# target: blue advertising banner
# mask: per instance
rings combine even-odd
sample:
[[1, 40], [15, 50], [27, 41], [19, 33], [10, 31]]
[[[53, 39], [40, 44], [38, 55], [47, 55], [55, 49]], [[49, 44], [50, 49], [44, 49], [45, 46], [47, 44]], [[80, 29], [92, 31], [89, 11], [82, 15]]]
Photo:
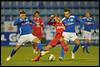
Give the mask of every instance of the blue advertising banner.
[[1, 46], [7, 46], [12, 45], [16, 45], [17, 39], [19, 35], [15, 32], [1, 32]]

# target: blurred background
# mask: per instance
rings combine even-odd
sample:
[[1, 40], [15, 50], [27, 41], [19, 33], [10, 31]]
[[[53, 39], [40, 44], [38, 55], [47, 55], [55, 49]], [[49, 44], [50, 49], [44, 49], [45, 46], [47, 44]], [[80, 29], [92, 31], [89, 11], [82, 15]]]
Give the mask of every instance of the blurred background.
[[[60, 16], [62, 20], [64, 13], [63, 15], [64, 9], [64, 8], [68, 8], [71, 9], [72, 14], [73, 14], [81, 18], [88, 9], [94, 17], [95, 17], [97, 29], [96, 28], [97, 33], [93, 34], [92, 41], [93, 45], [97, 45], [99, 42], [99, 1], [1, 1], [1, 45], [4, 46], [15, 45], [17, 40], [18, 35], [19, 36], [16, 32], [17, 32], [17, 27], [15, 26], [13, 26], [13, 22], [18, 16], [19, 10], [23, 9], [24, 10], [26, 11], [27, 16], [32, 18], [35, 10], [38, 9], [39, 9], [40, 13], [40, 15], [45, 22], [44, 37], [45, 37], [44, 42], [45, 43], [47, 44], [52, 38], [53, 37], [55, 33], [55, 29], [51, 26], [49, 26], [47, 25], [48, 19], [50, 16], [51, 15], [57, 13], [60, 15]], [[79, 37], [82, 40], [84, 40], [80, 34]]]

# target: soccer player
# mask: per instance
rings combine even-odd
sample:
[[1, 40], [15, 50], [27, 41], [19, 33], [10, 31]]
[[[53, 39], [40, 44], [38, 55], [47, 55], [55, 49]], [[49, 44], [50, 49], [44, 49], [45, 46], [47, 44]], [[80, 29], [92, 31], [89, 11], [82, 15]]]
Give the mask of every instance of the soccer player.
[[[88, 48], [88, 44], [91, 43], [91, 39], [92, 35], [91, 31], [94, 30], [95, 33], [96, 30], [95, 21], [93, 17], [91, 15], [90, 11], [86, 11], [85, 15], [82, 19], [84, 22], [84, 28], [82, 32], [83, 34], [83, 36], [85, 40], [82, 44], [83, 46], [83, 53], [86, 49], [86, 53], [89, 53]], [[81, 25], [81, 27], [82, 27], [82, 26]]]
[[40, 53], [43, 54], [46, 52], [44, 51], [43, 50], [42, 45], [39, 39], [35, 36], [33, 36], [31, 31], [32, 31], [31, 27], [32, 29], [31, 25], [33, 23], [34, 25], [34, 23], [30, 18], [26, 17], [26, 15], [25, 11], [21, 10], [19, 14], [19, 18], [18, 18], [14, 21], [14, 25], [17, 25], [18, 27], [18, 29], [20, 36], [18, 40], [18, 43], [17, 43], [15, 48], [13, 49], [12, 50], [10, 54], [7, 58], [6, 61], [9, 61], [15, 54], [19, 49], [21, 46], [22, 45], [24, 45], [24, 43], [29, 41], [33, 43], [35, 43], [33, 42], [37, 43], [38, 48], [40, 49]]
[[66, 8], [65, 10], [64, 8], [64, 16], [65, 16], [62, 20], [63, 24], [65, 25], [65, 29], [62, 35], [63, 35], [64, 39], [66, 39], [68, 42], [70, 40], [74, 42], [75, 45], [73, 51], [71, 52], [72, 56], [72, 59], [75, 59], [75, 53], [78, 49], [80, 44], [80, 41], [77, 36], [75, 30], [75, 26], [79, 25], [77, 24], [82, 24], [84, 22], [82, 20], [75, 16], [71, 14], [70, 9]]
[[[64, 50], [64, 53], [61, 55], [62, 56], [62, 59], [64, 55], [68, 51], [68, 47], [67, 44], [65, 44], [65, 42], [64, 42], [64, 38], [62, 37], [63, 30], [65, 29], [64, 26], [61, 20], [60, 20], [59, 16], [56, 15], [51, 15], [50, 20], [49, 20], [48, 25], [51, 25], [54, 26], [56, 28], [56, 33], [54, 37], [46, 47], [45, 49], [47, 51], [50, 49], [56, 46], [59, 41], [62, 47], [62, 48]], [[41, 56], [40, 55], [37, 57], [32, 59], [36, 61], [39, 61], [39, 60]], [[54, 20], [54, 21], [53, 20]], [[52, 22], [53, 21], [53, 22]]]
[[[43, 37], [43, 33], [44, 23], [43, 19], [40, 17], [40, 12], [37, 10], [36, 10], [33, 17], [33, 21], [34, 21], [36, 25], [32, 27], [32, 31], [33, 29], [32, 34], [38, 37], [40, 41], [41, 41]], [[37, 48], [36, 43], [35, 43], [32, 45], [34, 49], [34, 53], [37, 53], [38, 49]]]

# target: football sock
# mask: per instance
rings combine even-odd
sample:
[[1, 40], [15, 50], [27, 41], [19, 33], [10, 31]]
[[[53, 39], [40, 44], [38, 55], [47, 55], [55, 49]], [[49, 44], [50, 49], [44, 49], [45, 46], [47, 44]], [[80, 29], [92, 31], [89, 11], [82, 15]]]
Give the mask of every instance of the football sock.
[[10, 54], [11, 58], [16, 52], [16, 50], [14, 49], [13, 48]]
[[42, 43], [38, 43], [37, 47], [41, 50], [39, 51], [43, 51], [43, 48]]
[[75, 45], [73, 50], [73, 54], [74, 53], [78, 50], [79, 46], [80, 45]]
[[83, 47], [83, 54], [85, 51], [85, 47]]
[[88, 45], [85, 41], [84, 44], [84, 51], [85, 49], [88, 54]]
[[85, 47], [87, 54], [88, 52], [88, 44], [86, 42]]
[[64, 58], [64, 49], [62, 47], [61, 52], [61, 57]]

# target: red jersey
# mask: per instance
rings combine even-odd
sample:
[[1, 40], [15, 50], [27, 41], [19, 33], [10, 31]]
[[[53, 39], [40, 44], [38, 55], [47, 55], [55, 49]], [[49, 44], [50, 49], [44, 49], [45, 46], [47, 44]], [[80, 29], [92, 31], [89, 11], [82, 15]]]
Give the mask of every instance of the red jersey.
[[36, 36], [40, 39], [42, 38], [43, 32], [42, 34], [43, 30], [44, 22], [42, 19], [43, 18], [40, 18], [34, 17], [33, 20], [36, 24], [39, 24], [39, 28], [38, 26], [33, 26], [33, 28], [32, 28], [34, 32], [32, 34]]
[[53, 47], [57, 45], [57, 43], [61, 42], [60, 43], [60, 44], [64, 50], [65, 54], [68, 50], [68, 48], [65, 43], [64, 40], [59, 40], [62, 38], [62, 34], [64, 30], [64, 26], [62, 22], [57, 22], [59, 23], [55, 22], [50, 22], [49, 20], [48, 25], [52, 25], [55, 26], [56, 30], [56, 34], [54, 38], [50, 41], [49, 45], [51, 45]]
[[61, 35], [64, 30], [64, 26], [62, 22], [56, 23], [58, 22], [48, 22], [48, 25], [52, 25], [55, 26], [56, 30], [56, 34], [59, 34], [60, 33]]
[[39, 24], [42, 29], [44, 25], [44, 20], [43, 22], [42, 18], [34, 17], [33, 20], [35, 23]]

